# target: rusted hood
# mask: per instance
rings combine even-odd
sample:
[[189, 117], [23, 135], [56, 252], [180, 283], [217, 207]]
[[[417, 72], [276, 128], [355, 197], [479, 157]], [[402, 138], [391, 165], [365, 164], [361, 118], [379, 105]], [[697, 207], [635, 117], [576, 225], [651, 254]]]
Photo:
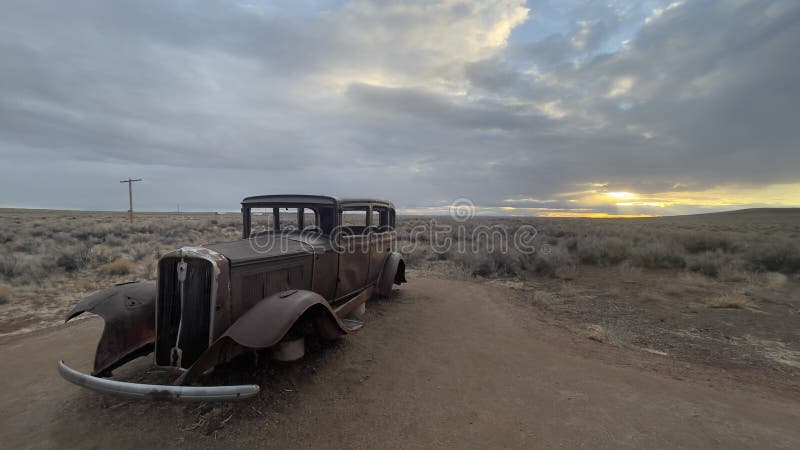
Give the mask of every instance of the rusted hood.
[[254, 263], [266, 259], [274, 259], [315, 253], [315, 247], [298, 236], [264, 236], [255, 238], [206, 245], [202, 246], [223, 255], [230, 260], [231, 266], [235, 266]]

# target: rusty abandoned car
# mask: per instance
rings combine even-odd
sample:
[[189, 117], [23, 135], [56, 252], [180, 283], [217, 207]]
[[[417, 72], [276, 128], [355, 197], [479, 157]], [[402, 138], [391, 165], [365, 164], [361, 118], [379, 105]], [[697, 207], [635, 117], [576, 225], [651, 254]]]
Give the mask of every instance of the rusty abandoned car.
[[[227, 400], [251, 397], [259, 393], [258, 385], [222, 386], [187, 386], [218, 365], [244, 352], [267, 349], [275, 359], [292, 360], [303, 356], [303, 335], [313, 332], [326, 339], [336, 339], [360, 328], [359, 313], [363, 311], [365, 302], [374, 295], [388, 296], [393, 285], [405, 282], [405, 264], [401, 255], [395, 251], [395, 210], [391, 202], [368, 199], [341, 199], [325, 196], [299, 195], [265, 195], [245, 198], [242, 202], [243, 236], [241, 240], [175, 250], [159, 258], [156, 284], [139, 282], [124, 283], [94, 294], [80, 301], [67, 316], [67, 321], [85, 312], [97, 314], [106, 321], [97, 349], [91, 375], [76, 371], [60, 360], [59, 372], [68, 381], [93, 390], [137, 398], [189, 400]], [[114, 369], [136, 358], [155, 353], [155, 364], [181, 373], [171, 385], [154, 385], [123, 382], [109, 379]]]

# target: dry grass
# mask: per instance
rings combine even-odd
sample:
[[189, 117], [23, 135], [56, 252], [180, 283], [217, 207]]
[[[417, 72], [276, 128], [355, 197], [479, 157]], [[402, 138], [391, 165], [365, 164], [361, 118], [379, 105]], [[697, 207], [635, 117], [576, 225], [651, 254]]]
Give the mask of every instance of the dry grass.
[[11, 300], [13, 292], [13, 288], [9, 285], [5, 283], [0, 282], [0, 304], [6, 304]]
[[764, 274], [764, 285], [770, 289], [777, 289], [781, 287], [788, 281], [788, 277], [783, 274], [774, 272], [771, 272]]
[[538, 290], [534, 292], [533, 299], [535, 302], [543, 306], [548, 306], [554, 303], [556, 298], [554, 294], [546, 291]]
[[641, 301], [646, 302], [666, 302], [669, 300], [661, 292], [654, 290], [649, 289], [642, 292], [640, 296]]
[[628, 283], [636, 283], [640, 281], [642, 274], [642, 268], [633, 264], [631, 261], [627, 260], [622, 262], [619, 266], [619, 274], [622, 281]]
[[627, 346], [630, 342], [630, 333], [623, 328], [614, 325], [608, 324], [603, 325], [599, 324], [587, 324], [583, 330], [583, 334], [589, 339], [599, 342], [617, 346]]
[[130, 273], [133, 267], [133, 262], [127, 259], [120, 258], [113, 261], [104, 264], [98, 267], [98, 271], [103, 274], [110, 275], [126, 275]]
[[752, 305], [746, 295], [740, 292], [732, 292], [728, 293], [724, 293], [709, 299], [706, 305], [710, 308], [741, 309], [747, 308]]
[[559, 295], [563, 297], [575, 297], [579, 295], [579, 291], [575, 284], [571, 282], [566, 282], [561, 285], [559, 291]]

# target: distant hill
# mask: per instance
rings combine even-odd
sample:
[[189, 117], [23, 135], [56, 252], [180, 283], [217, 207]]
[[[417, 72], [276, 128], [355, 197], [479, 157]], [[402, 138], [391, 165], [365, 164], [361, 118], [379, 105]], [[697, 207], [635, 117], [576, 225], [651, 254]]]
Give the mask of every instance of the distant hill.
[[792, 223], [796, 222], [800, 225], [800, 208], [748, 208], [736, 210], [717, 212], [670, 216], [661, 216], [666, 220], [699, 220], [723, 223], [730, 223], [731, 221], [762, 222], [766, 221], [771, 222], [788, 222]]
[[800, 208], [748, 208], [744, 209], [711, 213], [695, 214], [693, 215], [761, 215], [770, 214], [768, 215], [777, 214], [800, 214]]

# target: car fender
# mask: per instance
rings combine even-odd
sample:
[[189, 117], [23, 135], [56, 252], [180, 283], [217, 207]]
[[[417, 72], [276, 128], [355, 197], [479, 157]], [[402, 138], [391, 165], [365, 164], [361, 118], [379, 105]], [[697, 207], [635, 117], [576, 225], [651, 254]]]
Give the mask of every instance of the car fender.
[[327, 339], [334, 339], [357, 330], [361, 325], [350, 325], [340, 320], [324, 298], [314, 292], [303, 290], [290, 290], [277, 293], [261, 300], [234, 322], [198, 359], [193, 365], [176, 380], [174, 384], [184, 384], [190, 382], [209, 368], [226, 361], [248, 349], [265, 349], [280, 343], [294, 325], [301, 320], [309, 320], [321, 336]]
[[405, 273], [405, 263], [401, 254], [397, 252], [390, 252], [385, 261], [377, 283], [376, 294], [380, 296], [385, 297], [391, 295], [392, 284], [401, 284], [406, 282]]
[[157, 293], [155, 283], [130, 282], [117, 285], [98, 292], [79, 301], [66, 317], [65, 323], [86, 311], [99, 315], [104, 319], [105, 325], [96, 350], [92, 375], [97, 376], [110, 376], [113, 369], [137, 357], [146, 355], [153, 351], [155, 336], [155, 304]]

